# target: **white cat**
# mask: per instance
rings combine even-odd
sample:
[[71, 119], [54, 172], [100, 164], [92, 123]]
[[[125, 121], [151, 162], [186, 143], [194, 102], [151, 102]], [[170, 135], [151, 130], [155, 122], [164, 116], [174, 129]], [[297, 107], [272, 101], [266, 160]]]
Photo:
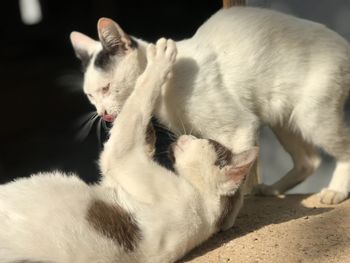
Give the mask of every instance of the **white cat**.
[[197, 139], [192, 136], [181, 136], [171, 149], [175, 164], [176, 174], [156, 164], [149, 155], [149, 147], [145, 148], [146, 132], [151, 115], [176, 56], [176, 49], [174, 41], [161, 39], [156, 46], [150, 44], [147, 50], [147, 67], [139, 78], [111, 131], [111, 135], [100, 158], [102, 180], [98, 185], [89, 186], [74, 175], [67, 176], [58, 172], [41, 174], [0, 186], [0, 263], [27, 262], [78, 263], [112, 263], [121, 262], [160, 263], [173, 262], [221, 228], [227, 216], [238, 211], [242, 203], [239, 187], [257, 156], [257, 149], [253, 148], [235, 156], [226, 148], [213, 140]]
[[[330, 185], [321, 192], [321, 201], [330, 204], [339, 203], [347, 197], [350, 187], [350, 135], [343, 119], [343, 105], [349, 94], [350, 84], [350, 47], [346, 40], [323, 25], [269, 10], [245, 7], [235, 7], [225, 10], [220, 10], [201, 26], [192, 38], [177, 42], [178, 58], [174, 68], [174, 77], [162, 94], [162, 99], [158, 102], [155, 112], [158, 119], [175, 133], [182, 133], [187, 130], [198, 136], [215, 139], [235, 152], [239, 152], [251, 148], [256, 142], [260, 125], [269, 125], [285, 149], [292, 157], [295, 166], [283, 178], [271, 186], [260, 185], [257, 190], [263, 194], [274, 195], [283, 193], [311, 175], [320, 164], [320, 158], [315, 147], [319, 147], [335, 157], [337, 163]], [[145, 48], [147, 44], [143, 41], [128, 36], [114, 21], [103, 17], [98, 23], [99, 42], [77, 32], [71, 33], [71, 40], [77, 55], [86, 65], [84, 90], [92, 103], [96, 106], [98, 113], [107, 120], [112, 120], [117, 116], [126, 99], [132, 91], [137, 77], [144, 70], [146, 63]]]

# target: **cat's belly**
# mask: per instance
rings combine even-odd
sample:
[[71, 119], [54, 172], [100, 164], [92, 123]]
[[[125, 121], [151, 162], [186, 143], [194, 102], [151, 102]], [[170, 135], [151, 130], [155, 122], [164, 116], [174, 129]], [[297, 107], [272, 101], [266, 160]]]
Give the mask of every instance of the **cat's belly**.
[[[100, 236], [89, 227], [86, 221], [86, 210], [93, 197], [91, 188], [75, 176], [66, 176], [57, 172], [19, 180], [0, 187], [0, 259], [9, 262], [34, 259], [42, 261], [59, 262], [75, 262], [79, 263], [96, 261], [103, 262], [116, 262], [117, 249], [111, 242]], [[102, 260], [100, 255], [104, 255], [106, 260]], [[2, 244], [6, 244], [5, 248]]]

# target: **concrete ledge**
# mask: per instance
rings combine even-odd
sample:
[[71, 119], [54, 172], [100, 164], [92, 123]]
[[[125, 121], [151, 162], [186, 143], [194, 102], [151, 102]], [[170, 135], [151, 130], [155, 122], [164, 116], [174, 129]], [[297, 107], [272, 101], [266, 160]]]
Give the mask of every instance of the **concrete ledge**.
[[297, 195], [289, 195], [282, 199], [274, 197], [248, 197], [234, 228], [226, 232], [218, 234], [196, 249], [180, 262], [203, 263], [216, 263], [227, 262], [248, 263], [252, 262], [284, 263], [295, 262], [316, 263], [327, 262], [346, 263], [350, 262], [350, 199], [336, 206], [323, 205], [319, 203], [317, 196]]

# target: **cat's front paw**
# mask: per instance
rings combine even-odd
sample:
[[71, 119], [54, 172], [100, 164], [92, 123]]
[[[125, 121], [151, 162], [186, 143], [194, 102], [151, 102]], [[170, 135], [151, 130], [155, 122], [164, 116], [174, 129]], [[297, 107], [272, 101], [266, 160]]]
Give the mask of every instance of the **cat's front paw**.
[[348, 193], [345, 193], [333, 190], [326, 188], [324, 188], [319, 194], [321, 203], [328, 204], [337, 204], [343, 201], [348, 197]]
[[176, 45], [174, 41], [170, 39], [161, 38], [157, 41], [156, 45], [150, 43], [147, 48], [147, 68], [145, 69], [152, 70], [156, 70], [158, 75], [163, 78], [166, 78], [170, 72], [174, 63], [176, 59], [177, 51]]
[[263, 184], [259, 184], [253, 188], [253, 193], [254, 195], [271, 196], [279, 196], [281, 194], [279, 190], [274, 188], [274, 187], [267, 185]]

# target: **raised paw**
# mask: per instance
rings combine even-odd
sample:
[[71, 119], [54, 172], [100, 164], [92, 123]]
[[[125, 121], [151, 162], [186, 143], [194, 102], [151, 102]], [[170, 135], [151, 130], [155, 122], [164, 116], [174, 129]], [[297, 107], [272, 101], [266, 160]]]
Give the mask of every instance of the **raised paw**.
[[177, 52], [176, 45], [174, 41], [170, 39], [169, 39], [162, 38], [157, 41], [156, 45], [152, 44], [149, 44], [147, 48], [147, 63], [148, 61], [147, 68], [149, 69], [151, 68], [157, 70], [159, 75], [167, 76], [171, 69], [176, 59]]
[[320, 193], [320, 199], [321, 203], [328, 204], [337, 204], [343, 201], [347, 198], [348, 194], [348, 193], [341, 192], [333, 190], [326, 188], [324, 188]]
[[262, 184], [258, 184], [260, 185], [255, 186], [253, 190], [253, 192], [255, 195], [270, 196], [276, 196], [280, 195], [280, 194], [279, 190], [274, 188], [274, 187], [268, 185]]

